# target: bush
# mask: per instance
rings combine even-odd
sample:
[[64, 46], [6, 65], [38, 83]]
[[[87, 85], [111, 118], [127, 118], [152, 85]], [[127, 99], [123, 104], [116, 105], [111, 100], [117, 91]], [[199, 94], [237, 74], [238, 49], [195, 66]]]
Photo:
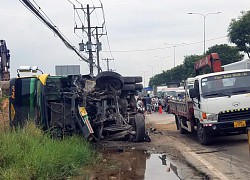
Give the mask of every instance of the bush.
[[32, 123], [28, 123], [26, 127], [22, 129], [18, 129], [14, 131], [10, 132], [0, 132], [0, 179], [62, 179], [71, 176], [76, 173], [78, 169], [84, 165], [88, 164], [93, 163], [94, 156], [96, 155], [94, 151], [91, 147], [88, 142], [84, 141], [82, 137], [74, 136], [66, 138], [62, 140], [51, 139], [50, 137], [37, 128]]

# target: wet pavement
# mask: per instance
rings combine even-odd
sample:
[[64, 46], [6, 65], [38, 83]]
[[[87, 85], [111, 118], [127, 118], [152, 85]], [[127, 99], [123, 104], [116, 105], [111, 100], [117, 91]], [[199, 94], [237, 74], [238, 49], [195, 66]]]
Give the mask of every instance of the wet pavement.
[[169, 114], [164, 114], [154, 113], [152, 114], [146, 115], [146, 126], [150, 133], [150, 137], [152, 138], [152, 142], [137, 143], [114, 141], [102, 142], [98, 149], [101, 155], [96, 166], [82, 168], [79, 176], [70, 179], [79, 180], [83, 179], [86, 180], [157, 180], [200, 179], [206, 179], [204, 174], [189, 165], [181, 155], [179, 151], [170, 146], [169, 147], [171, 141], [166, 141], [164, 133], [159, 133], [162, 131], [169, 132], [176, 131], [175, 120], [173, 115]]
[[[187, 171], [187, 169], [183, 168], [183, 164], [179, 169], [179, 163], [177, 163], [165, 154], [156, 154], [147, 151], [135, 149], [130, 149], [126, 150], [117, 148], [119, 149], [107, 149], [102, 152], [102, 162], [95, 167], [90, 167], [83, 170], [84, 174], [73, 179], [100, 180], [117, 180], [115, 179], [124, 180], [153, 180], [151, 179], [159, 180], [163, 180], [170, 179], [168, 180], [190, 179], [182, 176], [182, 171]], [[197, 175], [190, 175], [196, 179], [203, 179]]]
[[147, 160], [147, 166], [145, 174], [145, 179], [169, 179], [173, 180], [177, 179], [182, 179], [179, 174], [177, 166], [175, 166], [175, 163], [170, 161], [165, 154], [151, 154], [150, 157], [151, 158]]

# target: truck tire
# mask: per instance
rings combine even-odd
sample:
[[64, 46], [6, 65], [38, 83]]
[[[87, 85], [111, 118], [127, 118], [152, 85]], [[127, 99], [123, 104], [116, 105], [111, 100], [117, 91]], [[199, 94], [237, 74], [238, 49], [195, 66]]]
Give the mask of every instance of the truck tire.
[[143, 89], [143, 85], [141, 84], [135, 84], [135, 90], [137, 90], [141, 91]]
[[129, 84], [134, 83], [132, 84], [137, 83], [141, 83], [142, 81], [142, 77], [138, 76], [134, 76], [128, 77], [130, 76], [125, 76], [123, 77], [124, 81], [124, 84]]
[[105, 71], [100, 73], [99, 73], [96, 78], [96, 86], [101, 89], [103, 90], [105, 89], [107, 85], [111, 85], [115, 90], [120, 90], [123, 86], [124, 82], [122, 76], [119, 74], [115, 72], [109, 71]]
[[199, 142], [203, 145], [207, 145], [211, 144], [211, 135], [204, 131], [206, 130], [204, 129], [202, 124], [198, 121], [197, 122], [197, 135]]
[[137, 142], [143, 142], [145, 137], [145, 119], [143, 115], [143, 114], [138, 113], [138, 114], [135, 115], [135, 127], [136, 133], [134, 141]]
[[135, 90], [135, 84], [124, 84], [122, 88], [122, 90], [126, 91], [130, 91]]
[[175, 121], [177, 130], [181, 129], [180, 128], [180, 125], [176, 114], [175, 116]]
[[181, 127], [181, 118], [179, 116], [175, 116], [177, 117], [178, 129], [179, 130], [181, 134], [190, 134], [188, 133], [190, 132], [185, 129]]

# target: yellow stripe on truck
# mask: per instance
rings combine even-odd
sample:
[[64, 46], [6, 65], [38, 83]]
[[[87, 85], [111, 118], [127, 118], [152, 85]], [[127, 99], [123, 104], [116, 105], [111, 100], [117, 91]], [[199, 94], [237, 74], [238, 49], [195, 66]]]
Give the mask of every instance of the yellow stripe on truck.
[[229, 110], [221, 111], [222, 114], [233, 112], [247, 111], [250, 109], [248, 108], [240, 108], [242, 109], [238, 108], [240, 109], [235, 109]]
[[48, 79], [49, 74], [43, 74], [38, 77], [38, 78], [44, 86], [45, 84], [46, 86], [47, 77]]

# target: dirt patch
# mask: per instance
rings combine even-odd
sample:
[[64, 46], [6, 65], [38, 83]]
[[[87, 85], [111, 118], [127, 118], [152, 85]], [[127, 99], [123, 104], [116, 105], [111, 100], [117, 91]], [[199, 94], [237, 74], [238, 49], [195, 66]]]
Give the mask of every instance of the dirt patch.
[[165, 124], [155, 124], [155, 129], [158, 131], [175, 131], [176, 130], [176, 126], [175, 122], [171, 122], [173, 123]]

